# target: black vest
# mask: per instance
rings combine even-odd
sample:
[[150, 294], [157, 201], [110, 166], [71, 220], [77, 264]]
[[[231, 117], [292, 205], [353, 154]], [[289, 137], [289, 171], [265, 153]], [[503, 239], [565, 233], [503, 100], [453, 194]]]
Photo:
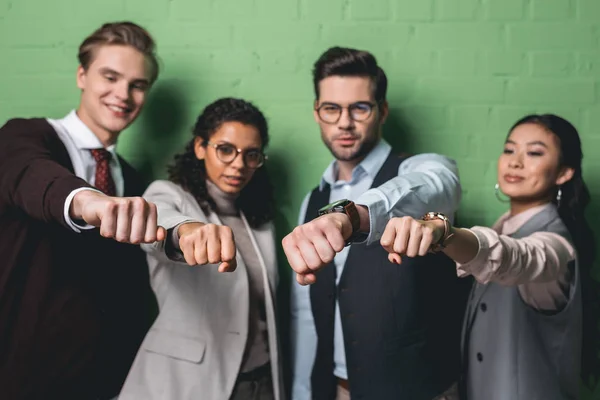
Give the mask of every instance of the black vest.
[[[336, 287], [336, 269], [332, 262], [318, 273], [317, 281], [310, 289], [312, 310], [318, 339], [317, 353], [312, 373], [312, 397], [316, 400], [334, 400], [336, 395], [336, 379], [333, 374], [334, 360], [334, 316], [336, 300], [339, 300], [350, 389], [352, 399], [393, 400], [431, 400], [458, 378], [461, 322], [469, 286], [459, 283], [454, 262], [442, 254], [432, 255], [412, 259], [403, 257], [401, 266], [389, 263], [386, 251], [376, 242], [370, 245], [352, 244], [338, 287]], [[399, 166], [404, 159], [390, 153], [371, 186], [376, 187], [397, 176]], [[306, 222], [316, 218], [318, 209], [329, 203], [330, 189], [329, 184], [322, 189], [314, 188], [307, 207]]]

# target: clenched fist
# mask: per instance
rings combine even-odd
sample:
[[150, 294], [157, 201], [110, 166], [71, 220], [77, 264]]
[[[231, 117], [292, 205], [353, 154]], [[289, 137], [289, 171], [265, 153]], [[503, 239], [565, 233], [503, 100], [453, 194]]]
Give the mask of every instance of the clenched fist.
[[100, 234], [104, 237], [114, 239], [119, 242], [136, 244], [147, 243], [164, 240], [166, 236], [166, 232], [164, 228], [157, 226], [157, 210], [155, 204], [148, 202], [141, 197], [111, 197], [92, 190], [82, 190], [75, 195], [71, 204], [70, 213], [71, 218], [84, 221], [88, 224], [100, 228]]
[[437, 243], [444, 234], [444, 222], [440, 220], [425, 221], [421, 220], [417, 220], [411, 217], [399, 217], [390, 219], [380, 240], [380, 242], [384, 249], [390, 253], [388, 257], [391, 262], [398, 264], [401, 262], [401, 255], [405, 255], [409, 257], [423, 256], [427, 254], [433, 243]]
[[190, 265], [219, 264], [218, 272], [231, 272], [235, 270], [237, 266], [236, 259], [236, 250], [233, 233], [230, 227], [220, 225], [199, 223], [184, 223], [178, 227], [179, 242], [179, 246], [187, 263]]
[[352, 234], [352, 225], [348, 215], [341, 213], [333, 213], [324, 215], [297, 227], [281, 241], [290, 266], [296, 273], [296, 279], [302, 285], [313, 284], [316, 280], [315, 272], [332, 261], [335, 255], [343, 249], [348, 239]]

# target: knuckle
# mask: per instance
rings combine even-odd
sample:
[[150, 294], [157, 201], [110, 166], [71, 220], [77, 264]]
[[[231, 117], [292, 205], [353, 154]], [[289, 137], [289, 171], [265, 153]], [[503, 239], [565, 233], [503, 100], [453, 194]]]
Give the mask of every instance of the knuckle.
[[110, 201], [105, 204], [105, 211], [108, 212], [112, 213], [113, 212], [119, 207], [119, 201], [117, 200], [113, 201]]
[[222, 234], [223, 234], [227, 237], [233, 237], [233, 233], [232, 229], [228, 226], [221, 226], [221, 229], [220, 227]]
[[210, 223], [205, 225], [205, 229], [208, 233], [213, 234], [218, 230], [217, 226], [214, 224]]
[[304, 229], [306, 229], [306, 227], [305, 225], [301, 225], [301, 226], [296, 227], [292, 232], [293, 237], [297, 239], [298, 238], [304, 236]]

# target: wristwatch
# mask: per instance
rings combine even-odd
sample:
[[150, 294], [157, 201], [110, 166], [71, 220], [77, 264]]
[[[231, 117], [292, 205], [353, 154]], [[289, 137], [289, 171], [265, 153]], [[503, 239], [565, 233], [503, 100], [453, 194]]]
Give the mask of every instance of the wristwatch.
[[355, 238], [358, 237], [360, 225], [360, 217], [354, 202], [346, 199], [336, 201], [325, 206], [318, 210], [318, 215], [321, 216], [326, 214], [335, 213], [342, 213], [346, 214], [349, 218], [352, 226], [352, 233], [348, 239], [346, 245], [347, 246], [352, 243]]
[[433, 212], [429, 212], [422, 217], [422, 221], [429, 221], [437, 219], [444, 221], [444, 233], [437, 242], [431, 245], [430, 251], [435, 253], [440, 251], [444, 249], [449, 243], [451, 238], [454, 236], [454, 232], [452, 230], [452, 226], [448, 217], [441, 213]]

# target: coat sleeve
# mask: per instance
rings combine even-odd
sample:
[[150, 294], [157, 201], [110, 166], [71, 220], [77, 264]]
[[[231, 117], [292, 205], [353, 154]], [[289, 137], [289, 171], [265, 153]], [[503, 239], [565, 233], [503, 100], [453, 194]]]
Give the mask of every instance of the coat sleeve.
[[64, 203], [69, 194], [74, 190], [84, 187], [91, 187], [85, 181], [75, 175], [65, 166], [65, 162], [61, 163], [60, 158], [64, 158], [68, 166], [69, 158], [65, 148], [53, 129], [46, 121], [41, 119], [36, 120], [12, 119], [0, 128], [0, 214], [10, 209], [18, 208], [31, 218], [45, 222], [55, 222], [68, 227], [64, 217]]

